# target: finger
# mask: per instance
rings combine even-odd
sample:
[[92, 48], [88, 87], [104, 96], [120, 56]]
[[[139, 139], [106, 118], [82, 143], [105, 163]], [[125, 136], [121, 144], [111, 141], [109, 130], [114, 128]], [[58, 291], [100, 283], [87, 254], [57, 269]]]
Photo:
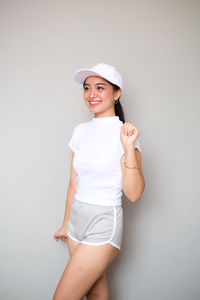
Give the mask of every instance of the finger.
[[131, 123], [127, 122], [126, 122], [122, 125], [122, 132], [126, 135], [130, 135], [130, 130], [135, 129], [135, 128]]
[[130, 135], [129, 134], [130, 123], [126, 123], [125, 132], [126, 135]]
[[129, 135], [131, 129], [133, 129], [133, 125], [131, 123], [127, 122], [126, 127], [127, 135]]
[[127, 128], [127, 132], [128, 134], [133, 130], [133, 126], [130, 124], [129, 124], [125, 127]]
[[129, 135], [130, 135], [134, 134], [135, 130], [132, 128], [130, 128], [129, 131]]
[[133, 134], [133, 130], [129, 130], [128, 132], [128, 136], [131, 136]]
[[127, 135], [126, 134], [127, 123], [125, 122], [122, 127], [122, 130], [123, 134]]
[[125, 128], [124, 123], [121, 127], [121, 131], [124, 135], [125, 131]]
[[129, 131], [137, 132], [138, 130], [136, 127], [131, 124], [130, 124], [128, 128]]

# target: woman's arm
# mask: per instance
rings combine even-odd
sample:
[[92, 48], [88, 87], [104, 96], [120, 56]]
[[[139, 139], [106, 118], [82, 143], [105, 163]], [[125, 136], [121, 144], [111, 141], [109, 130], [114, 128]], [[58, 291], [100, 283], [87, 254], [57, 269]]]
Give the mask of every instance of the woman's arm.
[[67, 192], [66, 203], [64, 218], [62, 226], [62, 228], [66, 228], [68, 223], [69, 218], [71, 209], [71, 205], [74, 198], [74, 196], [76, 192], [77, 187], [76, 183], [76, 179], [77, 175], [74, 169], [73, 164], [73, 160], [75, 155], [73, 151], [72, 153], [72, 157], [70, 171], [70, 178]]
[[[122, 175], [122, 181], [123, 191], [126, 196], [130, 201], [134, 202], [140, 199], [144, 190], [145, 186], [144, 176], [143, 175], [141, 165], [141, 152], [138, 150], [132, 147], [129, 148], [131, 149], [127, 149], [123, 156], [122, 156], [120, 161], [121, 165]], [[123, 165], [125, 161], [128, 166], [139, 166], [139, 169], [131, 169], [127, 168]]]

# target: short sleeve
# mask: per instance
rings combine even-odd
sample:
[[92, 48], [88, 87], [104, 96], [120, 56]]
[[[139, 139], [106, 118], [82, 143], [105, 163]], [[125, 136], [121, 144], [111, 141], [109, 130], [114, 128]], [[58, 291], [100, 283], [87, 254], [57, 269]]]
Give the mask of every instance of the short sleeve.
[[138, 137], [135, 142], [135, 148], [137, 148], [141, 153], [141, 150], [140, 141]]
[[68, 143], [68, 145], [72, 150], [75, 154], [78, 149], [78, 125], [76, 125], [73, 130], [71, 138]]

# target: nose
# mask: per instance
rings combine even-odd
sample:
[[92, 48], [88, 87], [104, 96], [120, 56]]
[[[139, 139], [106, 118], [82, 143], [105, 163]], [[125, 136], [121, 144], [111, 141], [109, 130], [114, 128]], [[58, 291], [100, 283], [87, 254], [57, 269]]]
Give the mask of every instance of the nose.
[[96, 93], [95, 88], [91, 88], [89, 92], [89, 98], [91, 99], [95, 97], [96, 95]]

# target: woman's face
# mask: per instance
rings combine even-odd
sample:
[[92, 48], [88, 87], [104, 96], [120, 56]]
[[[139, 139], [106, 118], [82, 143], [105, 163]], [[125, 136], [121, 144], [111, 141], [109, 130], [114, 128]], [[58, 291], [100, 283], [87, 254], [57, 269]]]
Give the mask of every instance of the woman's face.
[[101, 77], [97, 76], [91, 76], [86, 79], [84, 87], [84, 99], [87, 106], [90, 110], [93, 113], [97, 116], [103, 116], [103, 115], [107, 116], [111, 116], [115, 115], [114, 106], [115, 101], [119, 98], [121, 94], [121, 90], [114, 91], [113, 86], [106, 80]]

